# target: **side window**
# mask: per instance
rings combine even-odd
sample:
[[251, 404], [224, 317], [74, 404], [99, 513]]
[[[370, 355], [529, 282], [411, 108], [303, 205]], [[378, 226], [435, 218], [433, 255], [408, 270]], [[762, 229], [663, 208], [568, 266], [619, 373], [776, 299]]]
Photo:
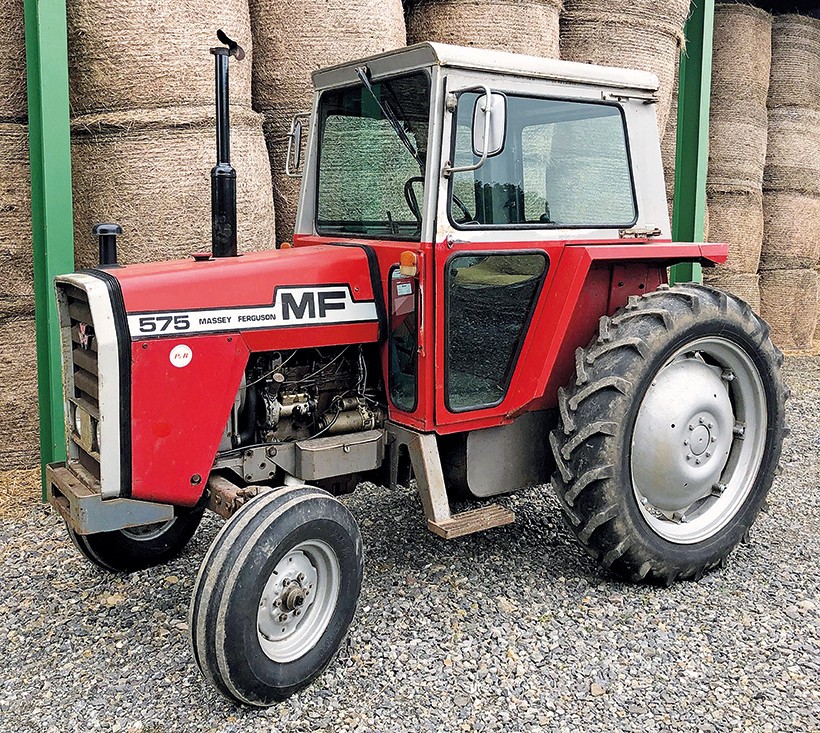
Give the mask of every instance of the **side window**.
[[[613, 227], [632, 226], [637, 216], [623, 114], [617, 104], [570, 101], [507, 95], [507, 139], [504, 149], [477, 170], [453, 174], [450, 195], [450, 215], [454, 224], [461, 227]], [[479, 161], [472, 151], [471, 138], [472, 111], [477, 91], [460, 95], [456, 116], [453, 157], [456, 167]]]
[[484, 254], [457, 255], [450, 260], [446, 271], [447, 305], [446, 401], [450, 410], [462, 410], [490, 406], [499, 403], [506, 393], [525, 333], [525, 327], [534, 309], [536, 298], [547, 268], [547, 257], [541, 253]]
[[408, 412], [415, 411], [417, 404], [418, 332], [418, 317], [417, 284], [415, 278], [402, 276], [397, 268], [390, 275], [390, 327], [389, 350], [389, 389], [391, 401], [398, 409]]

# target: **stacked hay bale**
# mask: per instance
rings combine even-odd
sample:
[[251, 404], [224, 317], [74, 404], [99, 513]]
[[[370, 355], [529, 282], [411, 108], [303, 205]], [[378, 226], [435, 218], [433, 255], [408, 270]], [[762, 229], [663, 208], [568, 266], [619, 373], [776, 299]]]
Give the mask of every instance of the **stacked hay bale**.
[[766, 106], [771, 62], [772, 16], [762, 10], [742, 4], [718, 4], [715, 11], [714, 42], [712, 65], [712, 91], [710, 113], [710, 140], [707, 197], [710, 215], [710, 237], [712, 241], [729, 243], [729, 256], [726, 264], [703, 272], [705, 282], [737, 295], [759, 311], [760, 307], [759, 279], [757, 274], [763, 236], [762, 184], [767, 142]]
[[619, 0], [603, 4], [597, 0], [565, 0], [560, 26], [560, 45], [561, 59], [645, 70], [657, 74], [660, 82], [657, 116], [659, 133], [664, 134], [671, 103], [675, 72], [680, 50], [684, 42], [683, 27], [689, 12], [690, 0], [663, 0], [657, 3], [646, 0]]
[[665, 181], [667, 204], [670, 223], [670, 228], [672, 223], [675, 186], [675, 178], [677, 143], [678, 86], [678, 71], [676, 67], [670, 106], [665, 129], [661, 142], [661, 154]]
[[[23, 2], [4, 0], [0, 4], [0, 38], [10, 53], [0, 68], [0, 209], [0, 261], [4, 276], [0, 285], [0, 472], [37, 466], [39, 454], [37, 403], [37, 381], [33, 286], [29, 163]], [[3, 496], [7, 482], [4, 476], [0, 481], [0, 512], [8, 497]]]
[[277, 222], [277, 242], [293, 238], [300, 179], [288, 177], [284, 174], [288, 135], [293, 114], [310, 112], [312, 101], [311, 73], [320, 68], [404, 46], [406, 41], [402, 0], [353, 0], [343, 3], [328, 3], [324, 0], [251, 0], [250, 6], [254, 44], [253, 83], [253, 107], [264, 115], [265, 136], [268, 144]]
[[214, 163], [214, 83], [212, 46], [219, 45], [214, 32], [220, 27], [246, 49], [248, 58], [230, 66], [232, 161], [238, 176], [238, 235], [240, 252], [274, 246], [273, 202], [260, 116], [251, 112], [251, 31], [247, 0], [187, 0], [177, 3], [158, 4], [150, 0], [68, 0], [69, 67], [74, 188], [76, 265], [80, 267], [95, 264], [98, 252], [89, 232], [93, 223], [105, 220], [120, 222], [124, 231], [119, 250], [122, 263], [179, 257], [210, 248], [210, 170]]
[[820, 102], [820, 20], [796, 15], [783, 15], [775, 18], [773, 27], [771, 81], [768, 97], [768, 144], [763, 192], [764, 234], [761, 261], [761, 287], [762, 315], [772, 326], [772, 338], [781, 348], [799, 349], [811, 347], [817, 319], [815, 300], [818, 288], [817, 266], [820, 261]]
[[429, 41], [494, 49], [511, 52], [555, 58], [559, 56], [559, 17], [563, 0], [411, 0], [408, 7], [407, 22], [408, 44]]
[[0, 156], [3, 175], [0, 181], [0, 259], [5, 273], [0, 286], [0, 471], [33, 467], [38, 464], [39, 454], [36, 349], [32, 260], [32, 245], [29, 182], [28, 128], [25, 124], [1, 122], [0, 127]]

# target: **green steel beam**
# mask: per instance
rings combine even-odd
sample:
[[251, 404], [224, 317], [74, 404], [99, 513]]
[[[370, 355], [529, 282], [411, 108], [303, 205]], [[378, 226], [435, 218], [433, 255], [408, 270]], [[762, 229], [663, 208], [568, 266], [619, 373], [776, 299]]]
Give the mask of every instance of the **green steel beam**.
[[[706, 182], [708, 163], [709, 131], [709, 115], [714, 13], [714, 0], [693, 0], [689, 19], [685, 27], [686, 47], [680, 56], [674, 202], [673, 210], [672, 233], [674, 241], [695, 242], [703, 241], [706, 209]], [[700, 263], [683, 263], [672, 268], [671, 276], [672, 282], [699, 282], [703, 279]]]
[[65, 0], [24, 0], [28, 95], [34, 276], [39, 400], [41, 465], [65, 458], [65, 445], [58, 319], [52, 283], [54, 275], [74, 270], [68, 79], [66, 9]]

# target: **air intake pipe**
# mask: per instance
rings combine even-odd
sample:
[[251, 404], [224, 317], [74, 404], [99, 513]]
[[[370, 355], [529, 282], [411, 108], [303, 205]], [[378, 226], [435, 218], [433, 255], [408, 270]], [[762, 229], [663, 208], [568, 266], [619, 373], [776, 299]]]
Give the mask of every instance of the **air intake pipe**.
[[212, 240], [212, 253], [214, 258], [237, 256], [237, 213], [236, 172], [230, 161], [229, 84], [229, 58], [233, 56], [240, 62], [245, 56], [245, 52], [237, 43], [229, 38], [222, 30], [217, 30], [217, 39], [226, 46], [209, 49], [215, 58], [216, 147], [217, 164], [211, 171]]

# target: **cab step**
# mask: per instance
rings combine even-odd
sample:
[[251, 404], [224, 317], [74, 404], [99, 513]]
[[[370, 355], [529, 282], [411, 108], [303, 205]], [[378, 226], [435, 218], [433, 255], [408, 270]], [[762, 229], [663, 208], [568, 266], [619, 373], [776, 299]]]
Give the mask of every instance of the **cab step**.
[[451, 539], [492, 528], [512, 524], [515, 520], [515, 515], [512, 511], [497, 504], [486, 506], [451, 515], [449, 519], [437, 522], [428, 519], [427, 527], [435, 534], [445, 539]]
[[388, 422], [388, 433], [393, 444], [391, 448], [391, 485], [395, 485], [398, 472], [398, 446], [405, 446], [409, 454], [429, 530], [445, 539], [451, 539], [515, 522], [515, 513], [497, 504], [493, 504], [454, 514], [450, 508], [435, 433], [422, 433]]

